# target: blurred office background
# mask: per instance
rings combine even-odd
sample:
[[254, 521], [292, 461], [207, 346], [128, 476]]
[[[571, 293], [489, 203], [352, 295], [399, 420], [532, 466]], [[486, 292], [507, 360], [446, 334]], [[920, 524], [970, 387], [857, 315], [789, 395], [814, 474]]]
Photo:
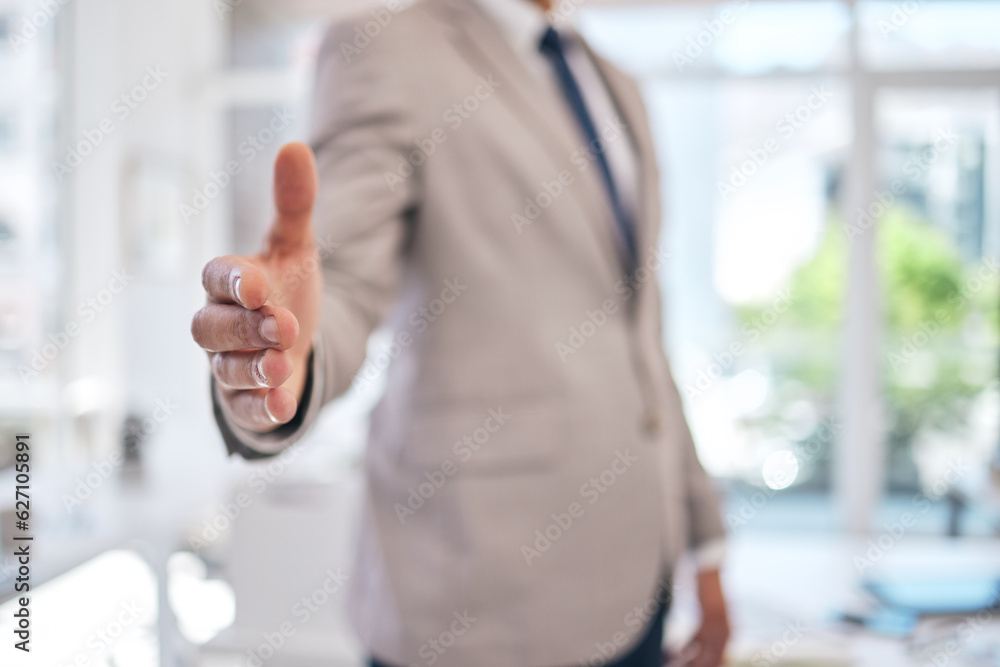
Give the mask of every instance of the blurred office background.
[[[891, 616], [861, 586], [867, 580], [1000, 577], [1000, 1], [587, 2], [560, 5], [596, 49], [639, 79], [649, 107], [664, 179], [666, 340], [703, 461], [724, 494], [731, 537], [726, 579], [733, 605], [732, 664], [873, 665], [1000, 665], [1000, 630], [994, 614], [925, 619]], [[255, 252], [270, 217], [269, 179], [273, 156], [283, 142], [305, 139], [312, 70], [325, 23], [382, 6], [378, 1], [314, 0], [0, 0], [0, 472], [0, 489], [13, 489], [13, 434], [31, 433], [36, 583], [35, 610], [58, 609], [37, 621], [35, 665], [69, 665], [82, 655], [96, 665], [359, 665], [362, 653], [343, 621], [343, 591], [317, 596], [330, 571], [349, 574], [367, 413], [379, 394], [378, 382], [337, 401], [292, 457], [261, 464], [228, 459], [211, 417], [206, 360], [189, 338], [190, 315], [201, 305], [200, 268], [212, 255]], [[696, 624], [688, 575], [680, 574], [671, 639], [679, 642]], [[11, 495], [3, 492], [2, 599], [11, 597]], [[297, 629], [278, 649], [265, 638], [287, 620]], [[126, 603], [141, 609], [118, 635], [110, 632]], [[292, 611], [304, 595], [316, 603], [305, 622]], [[10, 614], [1, 605], [0, 631], [9, 634]], [[387, 336], [377, 333], [369, 352], [380, 353]]]

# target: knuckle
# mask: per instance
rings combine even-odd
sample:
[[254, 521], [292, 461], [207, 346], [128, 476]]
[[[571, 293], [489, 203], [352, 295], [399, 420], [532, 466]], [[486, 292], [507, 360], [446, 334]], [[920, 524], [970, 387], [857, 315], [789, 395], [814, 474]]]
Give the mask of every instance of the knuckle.
[[251, 383], [256, 383], [257, 377], [254, 367], [257, 357], [257, 355], [248, 355], [243, 364], [242, 371], [245, 380]]
[[213, 373], [218, 380], [223, 381], [225, 380], [225, 356], [221, 353], [216, 353], [211, 356], [211, 365]]
[[241, 400], [239, 406], [239, 415], [245, 426], [249, 428], [259, 428], [261, 424], [256, 407], [256, 399], [251, 396], [245, 391], [241, 391]]
[[230, 328], [237, 344], [249, 344], [257, 339], [256, 330], [248, 311], [244, 311], [234, 317]]
[[202, 284], [203, 287], [206, 292], [210, 291], [210, 277], [213, 268], [217, 261], [217, 259], [212, 259], [204, 265], [201, 276]]
[[192, 319], [191, 328], [191, 333], [193, 338], [198, 345], [204, 348], [205, 347], [204, 330], [205, 309], [203, 308], [196, 312]]

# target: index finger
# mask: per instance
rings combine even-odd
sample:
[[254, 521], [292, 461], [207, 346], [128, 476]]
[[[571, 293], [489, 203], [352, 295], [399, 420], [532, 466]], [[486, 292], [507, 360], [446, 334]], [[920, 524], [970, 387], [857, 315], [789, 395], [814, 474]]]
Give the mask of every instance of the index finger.
[[202, 275], [202, 284], [210, 300], [219, 303], [234, 303], [250, 310], [256, 310], [263, 306], [269, 295], [269, 283], [263, 271], [245, 256], [229, 255], [212, 259], [205, 265]]

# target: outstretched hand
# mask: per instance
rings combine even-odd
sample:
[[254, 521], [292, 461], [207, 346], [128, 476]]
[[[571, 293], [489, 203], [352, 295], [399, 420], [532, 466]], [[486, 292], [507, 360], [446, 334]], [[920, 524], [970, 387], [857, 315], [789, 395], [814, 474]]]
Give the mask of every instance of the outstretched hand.
[[314, 158], [308, 146], [295, 142], [281, 148], [274, 165], [274, 197], [276, 215], [262, 253], [249, 256], [230, 255], [212, 259], [203, 269], [202, 280], [208, 303], [194, 315], [191, 330], [195, 341], [209, 353], [213, 374], [234, 421], [245, 429], [266, 432], [294, 418], [307, 376], [307, 365], [319, 316], [322, 286], [312, 224], [312, 213], [318, 180]]

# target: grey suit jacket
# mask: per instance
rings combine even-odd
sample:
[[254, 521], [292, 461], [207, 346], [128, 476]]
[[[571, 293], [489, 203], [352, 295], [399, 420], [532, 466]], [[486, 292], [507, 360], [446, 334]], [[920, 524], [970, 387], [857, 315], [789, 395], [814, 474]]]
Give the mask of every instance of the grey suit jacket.
[[525, 69], [494, 24], [468, 0], [425, 0], [397, 14], [369, 40], [357, 39], [371, 15], [331, 28], [320, 53], [311, 136], [322, 182], [315, 211], [316, 237], [338, 245], [324, 260], [323, 316], [314, 346], [312, 378], [295, 422], [269, 435], [247, 432], [234, 425], [217, 403], [217, 419], [230, 449], [249, 457], [273, 454], [292, 444], [313, 423], [322, 406], [346, 391], [361, 368], [361, 380], [383, 370], [379, 360], [362, 368], [369, 333], [385, 322], [394, 330], [384, 396], [373, 413], [365, 466], [367, 489], [351, 606], [354, 623], [366, 647], [387, 663], [465, 667], [573, 665], [594, 655], [600, 642], [626, 650], [640, 637], [645, 616], [634, 613], [658, 595], [658, 587], [683, 550], [724, 534], [715, 492], [696, 455], [662, 343], [660, 293], [656, 282], [659, 182], [644, 108], [635, 84], [603, 60], [597, 61], [628, 128], [609, 140], [632, 141], [642, 164], [637, 228], [641, 268], [632, 276], [624, 275], [604, 183], [564, 100]]

